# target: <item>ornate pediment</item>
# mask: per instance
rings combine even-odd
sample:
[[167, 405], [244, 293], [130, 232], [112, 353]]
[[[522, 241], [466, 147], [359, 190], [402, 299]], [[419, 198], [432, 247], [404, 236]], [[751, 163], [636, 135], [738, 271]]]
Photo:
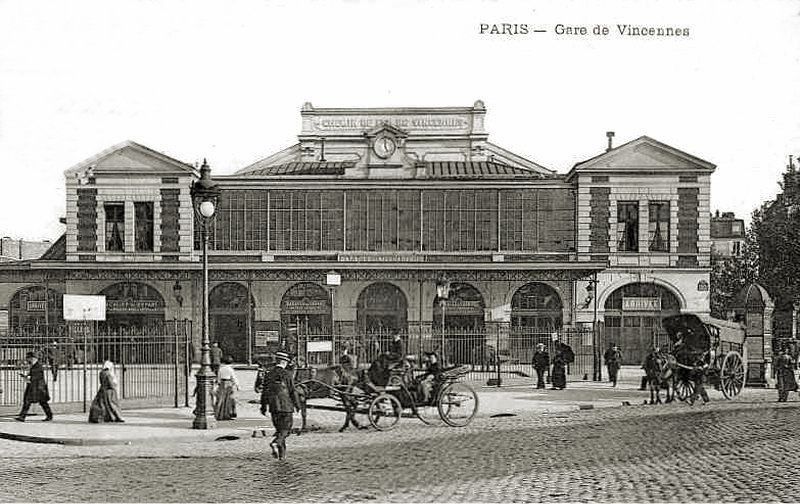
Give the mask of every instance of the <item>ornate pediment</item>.
[[125, 141], [101, 152], [79, 163], [64, 172], [67, 176], [83, 173], [88, 170], [94, 174], [128, 174], [132, 173], [141, 174], [164, 175], [168, 174], [177, 175], [192, 174], [194, 170], [192, 166], [132, 141]]
[[579, 172], [605, 173], [620, 172], [689, 172], [712, 173], [716, 167], [714, 164], [646, 136], [637, 139], [610, 150], [600, 155], [575, 165], [568, 176], [568, 178]]

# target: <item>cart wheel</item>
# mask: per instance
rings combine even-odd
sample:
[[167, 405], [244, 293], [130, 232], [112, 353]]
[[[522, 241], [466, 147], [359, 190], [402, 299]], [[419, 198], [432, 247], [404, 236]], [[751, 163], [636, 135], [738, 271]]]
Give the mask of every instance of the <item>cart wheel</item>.
[[459, 382], [453, 382], [445, 387], [438, 396], [438, 411], [441, 418], [446, 424], [455, 427], [462, 427], [468, 425], [472, 420], [476, 414], [478, 409], [478, 397], [475, 391], [469, 385]]
[[384, 431], [392, 429], [398, 422], [402, 412], [402, 407], [399, 400], [395, 396], [385, 393], [381, 393], [371, 401], [368, 410], [368, 416], [370, 424], [377, 430]]
[[740, 355], [735, 351], [731, 351], [725, 355], [719, 374], [719, 379], [720, 387], [726, 399], [732, 399], [740, 393], [744, 383], [745, 377], [745, 371], [743, 361]]
[[676, 379], [674, 383], [674, 392], [676, 397], [681, 401], [685, 401], [694, 394], [695, 386], [691, 380]]

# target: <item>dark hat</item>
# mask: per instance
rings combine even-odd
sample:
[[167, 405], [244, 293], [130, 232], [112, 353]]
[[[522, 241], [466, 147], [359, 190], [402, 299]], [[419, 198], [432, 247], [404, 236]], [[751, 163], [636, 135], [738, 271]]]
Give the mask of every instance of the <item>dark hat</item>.
[[277, 351], [276, 353], [275, 351], [275, 356], [276, 360], [291, 361], [291, 357], [288, 353], [281, 351]]

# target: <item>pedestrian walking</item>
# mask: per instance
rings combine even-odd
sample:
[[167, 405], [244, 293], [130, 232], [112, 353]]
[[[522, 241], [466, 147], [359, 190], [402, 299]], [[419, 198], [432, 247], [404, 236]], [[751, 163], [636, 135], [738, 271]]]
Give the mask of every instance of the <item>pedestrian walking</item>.
[[88, 421], [91, 423], [114, 422], [124, 422], [122, 417], [118, 399], [118, 381], [115, 375], [113, 362], [109, 361], [105, 361], [99, 376], [100, 386], [92, 403], [90, 409]]
[[606, 351], [604, 357], [605, 364], [608, 370], [609, 380], [612, 384], [613, 387], [616, 387], [618, 374], [621, 365], [622, 355], [619, 347], [612, 343]]
[[550, 360], [549, 352], [548, 354], [543, 343], [539, 343], [532, 359], [532, 364], [537, 376], [537, 380], [536, 389], [542, 389], [546, 388], [545, 381], [545, 374], [549, 366]]
[[707, 352], [696, 359], [692, 369], [688, 371], [689, 375], [689, 379], [694, 383], [694, 391], [688, 400], [692, 406], [699, 396], [703, 399], [703, 404], [709, 403], [709, 398], [704, 386], [705, 376], [710, 364], [706, 361]]
[[561, 343], [556, 343], [556, 352], [552, 361], [552, 370], [551, 374], [552, 388], [554, 390], [561, 390], [566, 388], [566, 365], [570, 362], [565, 347], [567, 346]]
[[221, 360], [223, 353], [222, 349], [220, 347], [218, 342], [213, 342], [210, 351], [210, 363], [212, 371], [217, 374], [221, 364]]
[[784, 346], [782, 350], [775, 360], [775, 365], [777, 382], [776, 387], [778, 391], [778, 402], [787, 402], [789, 391], [798, 391], [798, 385], [795, 376], [795, 363], [789, 351], [788, 346]]
[[50, 396], [45, 379], [43, 366], [39, 361], [38, 354], [29, 351], [26, 355], [26, 359], [29, 365], [29, 369], [27, 374], [21, 374], [25, 379], [27, 383], [25, 389], [23, 399], [23, 406], [19, 414], [15, 419], [20, 422], [24, 422], [30, 407], [33, 403], [38, 403], [47, 417], [41, 421], [52, 421], [53, 414], [49, 405]]
[[273, 425], [276, 430], [273, 440], [270, 444], [273, 457], [284, 461], [286, 455], [286, 439], [291, 431], [293, 423], [293, 411], [299, 411], [300, 402], [296, 391], [292, 374], [286, 368], [291, 359], [289, 354], [280, 351], [275, 354], [276, 364], [266, 375], [261, 397], [261, 412], [264, 416], [269, 410]]
[[237, 417], [235, 392], [239, 390], [239, 382], [232, 366], [233, 360], [231, 356], [223, 356], [222, 363], [218, 370], [214, 408], [215, 418], [220, 421], [225, 420], [233, 420]]

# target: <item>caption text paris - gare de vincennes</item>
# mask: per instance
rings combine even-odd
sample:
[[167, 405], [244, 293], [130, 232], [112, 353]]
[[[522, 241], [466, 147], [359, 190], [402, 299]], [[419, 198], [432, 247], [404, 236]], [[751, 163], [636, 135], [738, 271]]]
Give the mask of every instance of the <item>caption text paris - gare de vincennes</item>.
[[662, 38], [688, 38], [691, 34], [690, 27], [672, 26], [656, 26], [620, 23], [616, 24], [598, 24], [578, 25], [559, 23], [546, 27], [523, 23], [478, 23], [478, 34], [488, 36], [498, 35], [503, 36], [523, 36], [544, 33], [552, 33], [559, 37], [567, 38], [592, 37], [596, 38], [627, 37], [641, 38], [645, 37]]

